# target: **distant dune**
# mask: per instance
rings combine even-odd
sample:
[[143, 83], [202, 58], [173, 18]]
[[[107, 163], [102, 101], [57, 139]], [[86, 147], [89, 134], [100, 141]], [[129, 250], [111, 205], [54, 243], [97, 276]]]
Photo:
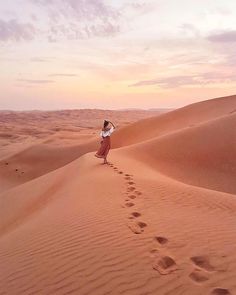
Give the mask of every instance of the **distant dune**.
[[[94, 294], [98, 295], [109, 294], [141, 295], [145, 294], [174, 295], [236, 294], [236, 194], [236, 95], [209, 100], [164, 113], [106, 112], [97, 113], [90, 110], [78, 111], [63, 111], [52, 113], [39, 112], [33, 113], [5, 113], [1, 118], [4, 125], [1, 129], [3, 143], [0, 166], [0, 266], [0, 294]], [[119, 126], [112, 137], [112, 150], [109, 156], [110, 166], [103, 165], [93, 154], [99, 145], [99, 124], [104, 117], [112, 119]], [[11, 146], [15, 147], [7, 151], [6, 146]]]
[[[0, 179], [0, 192], [40, 176], [64, 165], [74, 160], [83, 154], [95, 150], [99, 142], [98, 133], [104, 118], [108, 117], [111, 121], [113, 120], [119, 128], [135, 121], [162, 113], [164, 111], [158, 110], [152, 112], [140, 110], [138, 112], [130, 111], [95, 110], [89, 109], [87, 110], [38, 111], [27, 111], [23, 112], [1, 111], [0, 114], [1, 129], [0, 138], [2, 145], [0, 149]], [[37, 163], [37, 165], [32, 165], [32, 163]]]

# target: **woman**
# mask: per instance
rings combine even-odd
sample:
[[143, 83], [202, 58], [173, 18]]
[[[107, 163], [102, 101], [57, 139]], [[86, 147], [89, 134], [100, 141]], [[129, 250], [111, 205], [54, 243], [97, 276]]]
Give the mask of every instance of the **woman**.
[[[98, 151], [95, 155], [95, 156], [99, 158], [103, 158], [104, 159], [104, 163], [102, 164], [108, 164], [107, 160], [107, 156], [109, 152], [111, 145], [110, 136], [113, 131], [114, 131], [115, 127], [113, 123], [107, 120], [104, 120], [104, 124], [101, 132], [100, 135], [102, 138], [101, 145]], [[109, 128], [109, 124], [113, 125]]]

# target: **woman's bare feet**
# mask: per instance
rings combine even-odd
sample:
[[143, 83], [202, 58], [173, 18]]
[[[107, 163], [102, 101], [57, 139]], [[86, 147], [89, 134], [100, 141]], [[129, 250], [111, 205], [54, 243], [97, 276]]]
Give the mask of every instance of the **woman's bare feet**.
[[108, 164], [108, 163], [107, 159], [104, 159], [104, 163], [102, 164]]

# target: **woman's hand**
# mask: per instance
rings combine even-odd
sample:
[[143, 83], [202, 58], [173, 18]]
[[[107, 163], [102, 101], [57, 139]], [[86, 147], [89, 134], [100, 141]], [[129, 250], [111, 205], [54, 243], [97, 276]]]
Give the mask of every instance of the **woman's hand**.
[[114, 128], [115, 128], [115, 125], [110, 121], [107, 122], [111, 123]]

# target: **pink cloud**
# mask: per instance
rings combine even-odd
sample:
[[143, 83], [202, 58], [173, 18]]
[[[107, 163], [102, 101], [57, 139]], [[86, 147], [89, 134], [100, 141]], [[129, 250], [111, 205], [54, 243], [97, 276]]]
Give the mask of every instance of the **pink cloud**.
[[199, 37], [200, 35], [200, 33], [198, 29], [192, 24], [188, 23], [185, 23], [181, 25], [180, 28], [185, 34], [189, 34], [195, 37]]
[[52, 77], [75, 77], [78, 75], [76, 74], [61, 73], [56, 73], [54, 74], [50, 74], [47, 76]]
[[106, 19], [110, 18], [114, 18], [118, 16], [118, 12], [110, 6], [106, 4], [105, 4], [103, 0], [30, 0], [34, 3], [37, 3], [42, 5], [46, 7], [53, 7], [55, 14], [60, 14], [66, 16], [72, 16], [72, 15], [81, 20], [81, 19], [92, 20], [95, 18]]
[[236, 78], [235, 73], [222, 73], [212, 72], [208, 72], [206, 73], [195, 75], [182, 75], [169, 77], [150, 80], [148, 80], [140, 81], [134, 84], [130, 85], [130, 87], [135, 87], [146, 86], [157, 85], [163, 88], [172, 88], [184, 86], [199, 85], [203, 85], [215, 83], [220, 83], [235, 82]]
[[36, 32], [36, 30], [32, 24], [28, 23], [19, 23], [17, 20], [13, 19], [8, 21], [0, 20], [0, 41], [20, 41], [24, 40], [27, 41], [34, 39]]
[[236, 42], [236, 30], [230, 30], [232, 31], [227, 31], [213, 34], [209, 36], [208, 37], [207, 39], [212, 42], [228, 43], [235, 42]]
[[50, 29], [48, 39], [50, 42], [54, 42], [63, 37], [70, 39], [82, 39], [96, 37], [112, 36], [120, 32], [119, 18], [120, 14], [118, 10], [111, 7], [102, 0], [49, 0], [51, 1], [43, 0], [35, 0], [37, 1], [30, 0], [34, 3], [37, 3], [46, 10], [50, 20]]
[[41, 63], [48, 62], [48, 59], [38, 57], [34, 57], [29, 60], [32, 62], [36, 62]]
[[17, 81], [29, 84], [45, 84], [54, 83], [54, 81], [52, 80], [45, 80], [29, 79], [17, 79]]
[[194, 84], [196, 83], [195, 78], [195, 76], [175, 76], [171, 77], [157, 79], [140, 81], [132, 85], [129, 85], [134, 87], [145, 86], [158, 85], [161, 87], [166, 88], [173, 87], [177, 87], [183, 85], [190, 84]]

